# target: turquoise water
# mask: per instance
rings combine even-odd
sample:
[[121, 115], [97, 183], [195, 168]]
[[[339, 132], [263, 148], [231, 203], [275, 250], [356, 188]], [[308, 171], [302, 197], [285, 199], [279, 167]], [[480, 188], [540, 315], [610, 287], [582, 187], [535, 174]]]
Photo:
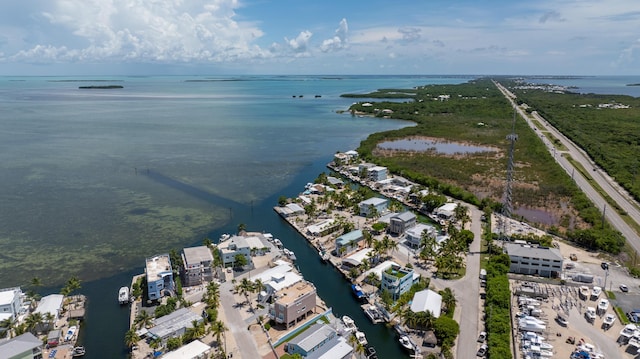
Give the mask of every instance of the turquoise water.
[[[320, 173], [335, 152], [353, 149], [370, 133], [412, 125], [402, 121], [354, 117], [335, 113], [346, 109], [353, 100], [340, 98], [339, 94], [395, 87], [404, 88], [433, 83], [460, 83], [470, 78], [360, 76], [356, 77], [240, 77], [236, 78], [178, 77], [65, 78], [53, 77], [0, 78], [0, 199], [0, 287], [23, 285], [36, 275], [48, 286], [43, 292], [55, 292], [72, 275], [78, 275], [84, 283], [80, 292], [89, 296], [89, 306], [80, 341], [87, 347], [87, 358], [124, 358], [123, 335], [127, 328], [127, 310], [116, 305], [117, 288], [130, 282], [131, 274], [140, 273], [146, 256], [201, 243], [204, 237], [234, 231], [239, 223], [245, 223], [248, 229], [270, 231], [296, 252], [303, 275], [316, 284], [319, 293], [338, 315], [352, 315], [384, 358], [401, 355], [394, 337], [382, 326], [372, 327], [351, 297], [348, 283], [332, 268], [322, 266], [315, 251], [271, 210], [280, 195], [293, 196]], [[79, 90], [77, 86], [119, 84], [123, 89], [99, 90]]]

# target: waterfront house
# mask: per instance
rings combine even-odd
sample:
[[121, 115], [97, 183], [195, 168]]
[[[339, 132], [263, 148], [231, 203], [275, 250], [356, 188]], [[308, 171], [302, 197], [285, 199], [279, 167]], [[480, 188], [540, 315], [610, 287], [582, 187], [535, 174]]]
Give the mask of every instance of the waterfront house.
[[238, 254], [242, 255], [246, 258], [248, 263], [252, 263], [251, 256], [251, 247], [249, 243], [245, 237], [239, 236], [233, 236], [228, 240], [223, 242], [218, 245], [218, 250], [224, 266], [232, 266], [235, 262], [235, 258]]
[[390, 218], [389, 232], [393, 235], [399, 236], [403, 234], [407, 230], [412, 227], [416, 225], [417, 218], [415, 214], [410, 211], [406, 211], [395, 215]]
[[362, 230], [355, 230], [348, 233], [342, 235], [336, 239], [336, 246], [335, 250], [337, 255], [347, 254], [353, 251], [359, 247], [360, 242], [364, 240], [364, 236]]
[[416, 205], [420, 205], [422, 202], [422, 198], [423, 198], [430, 193], [428, 189], [424, 189], [417, 192], [411, 193], [409, 195], [409, 200], [411, 204]]
[[366, 280], [371, 273], [375, 274], [377, 279], [380, 280], [382, 279], [382, 273], [389, 268], [393, 266], [399, 266], [396, 262], [388, 260], [387, 260], [366, 271], [362, 276]]
[[285, 218], [292, 217], [300, 215], [303, 215], [305, 212], [304, 208], [299, 205], [296, 203], [289, 203], [284, 206], [280, 207], [275, 207], [275, 211], [282, 217]]
[[437, 318], [440, 316], [442, 307], [442, 296], [436, 292], [429, 289], [425, 289], [414, 294], [410, 307], [411, 311], [415, 313], [424, 312], [430, 312], [433, 317]]
[[173, 351], [171, 351], [162, 356], [163, 359], [207, 359], [212, 348], [199, 340], [195, 340]]
[[307, 316], [315, 312], [316, 300], [316, 288], [311, 282], [303, 281], [282, 289], [276, 293], [276, 297], [273, 304], [269, 307], [269, 317], [278, 324], [283, 324], [287, 329], [296, 324], [299, 320], [307, 318]]
[[374, 248], [365, 248], [347, 257], [342, 259], [342, 266], [349, 268], [358, 267], [364, 262], [369, 260], [369, 256], [373, 249]]
[[193, 328], [193, 321], [199, 323], [203, 322], [203, 317], [193, 312], [187, 308], [181, 308], [169, 314], [156, 319], [154, 320], [155, 325], [148, 330], [147, 336], [153, 339], [160, 339], [164, 344], [169, 338], [183, 336], [188, 328]]
[[323, 236], [327, 235], [336, 231], [342, 227], [339, 222], [332, 218], [327, 218], [329, 219], [324, 219], [311, 225], [307, 227], [306, 232], [314, 237]]
[[0, 359], [40, 359], [44, 356], [42, 355], [43, 347], [43, 342], [31, 333], [28, 332], [5, 341], [0, 341]]
[[387, 168], [385, 167], [379, 166], [375, 166], [370, 168], [369, 168], [367, 173], [368, 177], [371, 181], [376, 182], [387, 179]]
[[387, 211], [388, 201], [387, 199], [375, 197], [373, 197], [363, 201], [358, 204], [360, 216], [367, 217], [372, 217], [378, 215], [378, 216], [383, 214]]
[[272, 296], [276, 293], [283, 289], [293, 285], [299, 282], [303, 281], [303, 277], [296, 273], [291, 271], [286, 272], [278, 274], [274, 274], [267, 280], [263, 282], [264, 287], [264, 291], [259, 294], [259, 300], [263, 302], [268, 300]]
[[419, 248], [422, 240], [422, 236], [426, 233], [431, 236], [436, 236], [436, 230], [433, 226], [426, 224], [421, 223], [417, 223], [416, 225], [410, 228], [405, 231], [405, 240], [410, 247], [415, 248]]
[[511, 263], [510, 268], [510, 272], [522, 274], [535, 275], [546, 277], [556, 277], [561, 273], [563, 264], [563, 258], [558, 249], [526, 244], [516, 243], [506, 243], [504, 246], [504, 252], [509, 256]]
[[193, 286], [212, 281], [213, 279], [213, 256], [210, 249], [206, 246], [194, 247], [184, 248], [182, 252], [183, 268], [182, 267], [183, 285], [186, 287]]
[[63, 305], [64, 296], [60, 294], [52, 294], [41, 298], [34, 312], [35, 313], [40, 313], [44, 319], [50, 314], [53, 318], [54, 323], [59, 317]]
[[443, 205], [437, 208], [434, 212], [434, 213], [437, 217], [442, 219], [445, 220], [450, 220], [454, 217], [456, 208], [457, 208], [458, 204], [453, 202], [451, 202]]
[[398, 265], [393, 265], [381, 273], [382, 277], [381, 282], [381, 290], [389, 292], [391, 294], [394, 301], [398, 299], [400, 295], [408, 291], [414, 283], [416, 283], [419, 279], [419, 275], [415, 274], [412, 268], [401, 267]]
[[315, 323], [308, 328], [303, 332], [287, 343], [286, 350], [290, 355], [299, 354], [304, 358], [311, 359], [337, 359], [350, 358], [353, 350], [344, 337], [338, 336], [336, 331], [328, 325], [323, 323]]
[[175, 286], [170, 258], [168, 254], [164, 254], [158, 255], [146, 259], [146, 264], [145, 268], [147, 283], [148, 294], [149, 300], [159, 300], [166, 294], [174, 290]]
[[19, 287], [0, 289], [0, 322], [4, 320], [9, 319], [15, 320], [20, 312], [22, 304], [22, 300], [23, 294]]
[[327, 180], [329, 184], [333, 187], [337, 188], [341, 188], [344, 186], [344, 182], [340, 179], [335, 177], [329, 176], [327, 176]]

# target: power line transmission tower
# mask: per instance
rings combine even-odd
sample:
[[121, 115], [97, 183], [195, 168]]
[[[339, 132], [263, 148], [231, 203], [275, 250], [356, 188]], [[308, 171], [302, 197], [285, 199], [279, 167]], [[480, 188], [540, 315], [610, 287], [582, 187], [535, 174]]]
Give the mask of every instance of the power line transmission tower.
[[516, 113], [516, 108], [514, 104], [513, 120], [512, 123], [512, 130], [510, 134], [505, 137], [510, 143], [508, 158], [506, 178], [504, 197], [503, 200], [502, 213], [501, 240], [507, 240], [507, 220], [511, 217], [512, 211], [512, 189], [514, 166], [514, 158], [515, 144], [519, 136], [515, 133]]

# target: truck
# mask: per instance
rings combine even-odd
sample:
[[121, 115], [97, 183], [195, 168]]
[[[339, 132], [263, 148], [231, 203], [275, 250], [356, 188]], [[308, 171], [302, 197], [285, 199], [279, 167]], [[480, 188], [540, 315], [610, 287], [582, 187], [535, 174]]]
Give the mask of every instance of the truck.
[[481, 269], [480, 272], [479, 278], [483, 280], [486, 279], [487, 273], [485, 269]]

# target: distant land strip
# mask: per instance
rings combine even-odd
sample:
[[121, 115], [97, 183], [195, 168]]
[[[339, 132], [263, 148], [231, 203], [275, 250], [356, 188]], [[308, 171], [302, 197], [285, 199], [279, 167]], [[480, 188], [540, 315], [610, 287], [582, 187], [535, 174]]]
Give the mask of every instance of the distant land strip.
[[124, 87], [120, 85], [105, 85], [103, 86], [79, 86], [79, 89], [121, 89]]

